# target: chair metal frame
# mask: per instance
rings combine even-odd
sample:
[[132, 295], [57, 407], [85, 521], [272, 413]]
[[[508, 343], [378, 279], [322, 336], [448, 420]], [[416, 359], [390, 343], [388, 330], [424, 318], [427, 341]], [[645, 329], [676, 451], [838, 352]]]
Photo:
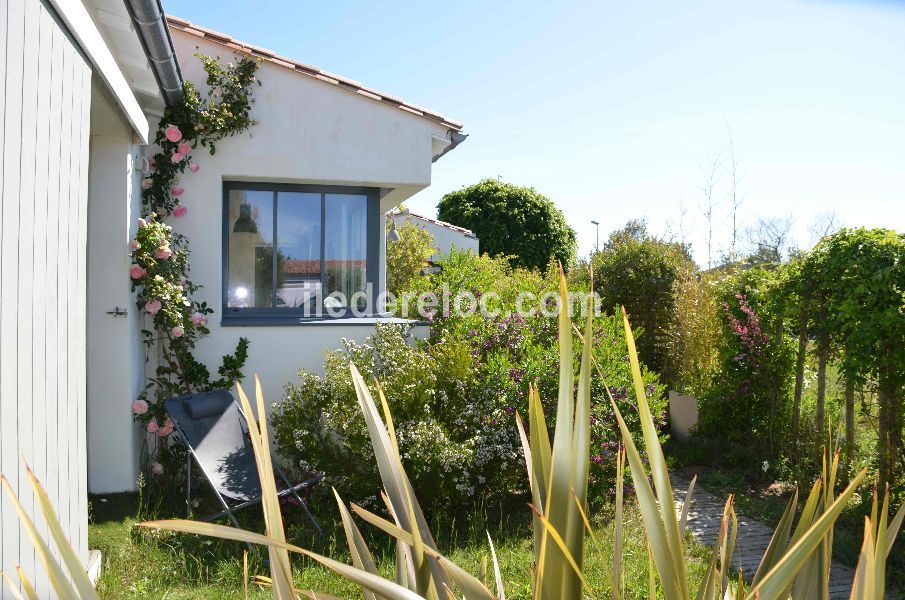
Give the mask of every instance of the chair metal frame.
[[[224, 510], [202, 517], [201, 520], [207, 522], [228, 516], [236, 528], [241, 528], [235, 516], [235, 512], [262, 502], [263, 490], [257, 499], [248, 500], [231, 507], [212, 481], [195, 453], [193, 448], [179, 423], [174, 421], [175, 430], [188, 450], [187, 460], [186, 493], [187, 515], [191, 517], [192, 508], [191, 497], [192, 467], [192, 459], [197, 464], [205, 479], [215, 494]], [[323, 531], [319, 524], [298, 492], [312, 487], [323, 479], [323, 475], [317, 475], [301, 483], [293, 485], [283, 471], [275, 464], [273, 469], [287, 487], [278, 493], [278, 497], [282, 498], [290, 495], [294, 496], [316, 530], [319, 537], [323, 537]], [[240, 405], [234, 399], [233, 403], [237, 408], [245, 426], [245, 435], [248, 436], [247, 419]]]

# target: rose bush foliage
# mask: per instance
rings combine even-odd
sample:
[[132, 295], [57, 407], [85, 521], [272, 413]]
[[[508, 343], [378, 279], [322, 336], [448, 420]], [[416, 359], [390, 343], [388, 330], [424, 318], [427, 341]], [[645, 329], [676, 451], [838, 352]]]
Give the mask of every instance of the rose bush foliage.
[[154, 139], [159, 150], [150, 161], [151, 172], [141, 181], [143, 217], [139, 219], [136, 237], [130, 242], [131, 260], [129, 275], [138, 308], [146, 318], [142, 335], [149, 357], [155, 357], [157, 365], [142, 394], [131, 404], [135, 419], [151, 434], [164, 442], [148, 445], [146, 456], [151, 475], [162, 475], [170, 466], [182, 468], [183, 456], [177, 447], [173, 453], [167, 439], [174, 427], [164, 410], [163, 400], [177, 395], [230, 387], [243, 376], [241, 370], [247, 358], [248, 340], [241, 338], [234, 352], [224, 357], [218, 371], [219, 377], [214, 379], [206, 365], [195, 359], [194, 350], [197, 341], [209, 334], [207, 323], [213, 309], [205, 302], [193, 298], [200, 287], [189, 278], [189, 241], [164, 221], [169, 218], [183, 218], [188, 210], [184, 203], [187, 190], [180, 182], [185, 172], [196, 173], [201, 169], [195, 154], [202, 146], [213, 155], [218, 141], [246, 130], [254, 123], [250, 116], [252, 84], [260, 85], [255, 76], [259, 61], [248, 57], [223, 65], [218, 57], [198, 55], [207, 75], [207, 94], [204, 98], [191, 82], [184, 82], [183, 101], [166, 109]]

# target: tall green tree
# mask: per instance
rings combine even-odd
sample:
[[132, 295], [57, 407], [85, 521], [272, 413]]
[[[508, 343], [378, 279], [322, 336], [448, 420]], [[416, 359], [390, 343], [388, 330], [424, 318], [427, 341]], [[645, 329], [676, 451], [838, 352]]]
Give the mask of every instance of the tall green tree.
[[822, 433], [825, 427], [826, 373], [829, 361], [837, 361], [844, 379], [846, 440], [849, 451], [855, 446], [855, 388], [866, 385], [877, 390], [877, 402], [878, 464], [881, 483], [890, 482], [895, 462], [904, 460], [902, 391], [905, 386], [905, 236], [889, 229], [844, 229], [825, 237], [809, 252], [797, 258], [785, 268], [783, 288], [787, 299], [787, 316], [798, 328], [798, 345], [795, 392], [792, 409], [792, 437], [798, 438], [804, 365], [808, 346], [814, 347], [817, 359], [817, 430]]
[[694, 271], [695, 267], [684, 245], [649, 235], [644, 221], [635, 220], [627, 223], [625, 227], [612, 233], [603, 248], [593, 256], [591, 262], [594, 275], [594, 289], [600, 295], [604, 309], [610, 312], [623, 305], [634, 323], [643, 330], [637, 341], [639, 354], [648, 367], [660, 373], [668, 383], [673, 383], [668, 359], [671, 323], [675, 313], [674, 287], [680, 277]]
[[903, 389], [905, 385], [905, 236], [889, 229], [842, 229], [823, 239], [810, 253], [825, 265], [824, 280], [832, 295], [830, 299], [831, 309], [826, 313], [830, 329], [835, 331], [842, 349], [841, 364], [847, 383], [872, 379], [877, 385], [878, 408], [877, 427], [880, 486], [892, 481], [892, 473], [896, 462], [903, 459]]
[[563, 214], [551, 200], [534, 189], [490, 179], [484, 179], [478, 183], [447, 194], [441, 200], [438, 207], [438, 219], [472, 230], [480, 239], [480, 251], [491, 255], [508, 257], [512, 266], [544, 270], [551, 260], [556, 260], [566, 268], [571, 265], [575, 257], [577, 245], [575, 232], [569, 227]]

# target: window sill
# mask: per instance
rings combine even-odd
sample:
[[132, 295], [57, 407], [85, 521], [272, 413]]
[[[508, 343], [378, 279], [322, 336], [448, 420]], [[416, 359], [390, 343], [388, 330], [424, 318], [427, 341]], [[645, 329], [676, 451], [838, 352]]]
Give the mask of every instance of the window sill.
[[328, 326], [367, 326], [372, 327], [376, 324], [381, 323], [408, 324], [417, 326], [430, 324], [426, 321], [400, 318], [389, 315], [384, 315], [365, 317], [309, 317], [287, 316], [262, 316], [230, 315], [220, 319], [220, 327], [285, 327]]

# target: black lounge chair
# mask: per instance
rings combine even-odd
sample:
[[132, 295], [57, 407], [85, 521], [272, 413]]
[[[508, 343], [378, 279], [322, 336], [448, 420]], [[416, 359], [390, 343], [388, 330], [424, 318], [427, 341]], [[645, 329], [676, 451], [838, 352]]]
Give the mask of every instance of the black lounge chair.
[[[191, 512], [191, 460], [195, 460], [223, 507], [222, 511], [204, 517], [202, 521], [210, 521], [226, 516], [239, 528], [234, 512], [261, 502], [262, 492], [253, 450], [248, 434], [248, 425], [241, 408], [228, 391], [219, 390], [177, 397], [165, 401], [165, 408], [175, 427], [175, 431], [186, 445], [188, 450], [187, 501], [188, 511]], [[281, 469], [275, 467], [278, 485], [282, 482], [279, 497], [293, 496], [303, 509], [318, 533], [322, 536], [322, 530], [298, 492], [315, 486], [323, 477], [319, 475], [293, 486]]]

